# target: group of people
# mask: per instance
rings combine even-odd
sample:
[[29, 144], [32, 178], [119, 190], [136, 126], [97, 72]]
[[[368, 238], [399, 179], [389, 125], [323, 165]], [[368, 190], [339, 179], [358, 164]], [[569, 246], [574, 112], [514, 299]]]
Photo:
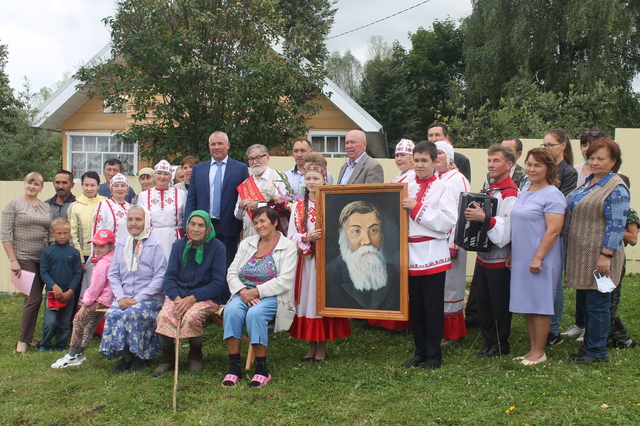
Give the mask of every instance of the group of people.
[[[187, 156], [180, 165], [186, 179], [176, 184], [172, 166], [165, 160], [138, 173], [143, 192], [136, 195], [115, 158], [104, 164], [105, 184], [91, 171], [81, 175], [82, 195], [73, 197], [73, 175], [63, 170], [54, 176], [55, 196], [45, 202], [38, 200], [44, 181], [36, 171], [25, 177], [25, 195], [11, 200], [2, 211], [2, 241], [15, 275], [23, 270], [36, 273], [31, 291], [25, 300], [17, 352], [39, 345], [41, 350], [65, 350], [75, 309], [70, 351], [51, 366], [59, 368], [85, 363], [84, 352], [99, 321], [105, 316], [100, 352], [109, 359], [120, 358], [112, 372], [139, 371], [161, 351], [163, 359], [151, 375], [158, 376], [175, 368], [175, 338], [189, 339], [189, 371], [203, 370], [202, 338], [204, 321], [214, 313], [222, 316], [230, 367], [221, 385], [233, 387], [241, 380], [240, 349], [245, 326], [256, 356], [256, 368], [248, 386], [262, 387], [271, 379], [267, 363], [269, 325], [309, 344], [302, 362], [327, 360], [326, 342], [352, 335], [348, 319], [317, 315], [315, 245], [328, 231], [316, 228], [317, 189], [334, 181], [323, 158], [305, 138], [293, 142], [294, 168], [282, 174], [269, 168], [269, 149], [257, 143], [246, 151], [249, 167], [227, 156], [231, 144], [225, 132], [213, 132], [209, 138], [210, 162]], [[497, 199], [497, 210], [488, 219], [486, 211], [475, 203], [460, 211], [459, 194], [470, 191], [469, 159], [455, 152], [444, 123], [430, 125], [427, 140], [417, 143], [403, 138], [396, 146], [395, 157], [399, 172], [392, 182], [408, 184], [408, 197], [400, 201], [408, 216], [410, 321], [369, 320], [368, 324], [392, 329], [412, 326], [416, 355], [403, 366], [438, 369], [442, 361], [441, 346], [465, 337], [467, 324], [477, 321], [484, 340], [477, 357], [493, 357], [508, 354], [512, 313], [524, 313], [532, 350], [516, 359], [528, 366], [546, 361], [545, 346], [562, 342], [558, 330], [563, 303], [562, 283], [576, 289], [576, 324], [568, 331], [584, 333], [584, 347], [570, 359], [577, 364], [606, 361], [610, 323], [614, 324], [619, 346], [635, 346], [616, 312], [624, 263], [623, 242], [636, 244], [639, 219], [630, 211], [628, 186], [617, 173], [621, 163], [620, 147], [597, 130], [583, 133], [583, 164], [573, 169], [569, 137], [558, 128], [545, 135], [542, 147], [528, 151], [524, 168], [515, 162], [522, 154], [522, 142], [510, 137], [488, 149], [488, 175], [482, 192]], [[379, 212], [373, 203], [356, 201], [345, 207], [340, 216], [340, 254], [326, 281], [328, 302], [333, 288], [348, 280], [352, 288], [338, 288], [337, 304], [354, 294], [379, 310], [399, 310], [398, 295], [378, 291], [399, 276], [381, 254], [382, 227]], [[384, 183], [382, 166], [367, 154], [366, 133], [354, 129], [345, 136], [347, 159], [334, 183], [342, 185]], [[466, 221], [486, 224], [491, 251], [479, 252], [465, 314], [466, 252], [454, 242], [455, 227]], [[285, 219], [268, 202], [290, 190], [296, 201]], [[42, 343], [33, 338], [43, 287], [47, 292]], [[598, 290], [597, 278], [609, 277], [616, 289], [613, 295]]]

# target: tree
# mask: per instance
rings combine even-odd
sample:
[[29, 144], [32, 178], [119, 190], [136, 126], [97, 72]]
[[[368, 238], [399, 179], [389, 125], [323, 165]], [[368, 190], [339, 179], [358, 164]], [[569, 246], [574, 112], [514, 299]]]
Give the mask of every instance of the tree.
[[396, 42], [391, 49], [391, 54], [387, 55], [384, 49], [376, 53], [366, 62], [360, 89], [360, 95], [357, 100], [361, 106], [382, 124], [385, 130], [389, 147], [394, 148], [400, 138], [415, 137], [411, 132], [415, 127], [415, 119], [416, 115], [414, 99], [411, 95], [409, 86], [406, 82], [405, 67], [406, 52], [402, 46]]
[[62, 163], [61, 134], [32, 127], [38, 111], [33, 107], [34, 103], [28, 80], [25, 81], [25, 89], [16, 99], [9, 85], [9, 80], [4, 70], [6, 64], [7, 50], [5, 45], [0, 45], [0, 180], [20, 180], [28, 173], [32, 171], [38, 171], [47, 179], [52, 179], [55, 173], [60, 169]]
[[583, 130], [596, 127], [601, 129], [607, 134], [612, 135], [616, 127], [638, 127], [638, 120], [633, 118], [640, 116], [640, 104], [637, 94], [629, 97], [623, 87], [610, 87], [602, 81], [595, 82], [594, 89], [587, 92], [579, 92], [571, 85], [567, 94], [542, 90], [538, 84], [528, 82], [524, 78], [513, 82], [512, 95], [507, 98], [501, 99], [497, 108], [492, 108], [489, 102], [480, 107], [461, 110], [447, 122], [453, 131], [457, 145], [468, 147], [486, 147], [501, 140], [509, 134], [524, 138], [541, 138], [550, 129], [559, 127], [564, 129], [571, 137], [578, 138]]
[[594, 89], [599, 81], [611, 87], [621, 87], [630, 97], [632, 80], [640, 69], [640, 5], [637, 1], [614, 0], [566, 0], [560, 1], [538, 0], [473, 0], [473, 12], [464, 22], [465, 41], [464, 52], [466, 62], [465, 79], [467, 86], [467, 105], [479, 107], [488, 99], [495, 108], [502, 97], [508, 96], [513, 78], [525, 78], [541, 87], [543, 91], [585, 93]]
[[332, 52], [326, 62], [326, 69], [328, 77], [351, 97], [354, 98], [358, 97], [363, 73], [362, 65], [358, 59], [348, 49], [343, 56], [337, 51]]
[[14, 95], [13, 90], [9, 84], [9, 78], [5, 71], [8, 53], [7, 46], [0, 44], [0, 138], [16, 132], [15, 121], [18, 114], [19, 104]]
[[[104, 99], [107, 107], [119, 111], [131, 106], [133, 122], [119, 137], [142, 142], [139, 154], [154, 161], [179, 155], [208, 155], [206, 140], [213, 129], [228, 132], [232, 143], [232, 155], [244, 156], [244, 149], [251, 143], [259, 142], [271, 147], [283, 146], [289, 138], [306, 134], [306, 117], [318, 112], [320, 107], [314, 100], [320, 98], [324, 78], [323, 61], [324, 44], [320, 38], [328, 29], [322, 28], [308, 37], [303, 37], [301, 13], [305, 10], [291, 1], [255, 0], [123, 0], [118, 5], [116, 15], [103, 21], [111, 27], [112, 57], [109, 61], [80, 69], [76, 76], [89, 87], [89, 95]], [[332, 15], [327, 1], [314, 1], [312, 8], [306, 9], [313, 25], [330, 22]], [[282, 53], [277, 53], [272, 46], [279, 46], [282, 40]]]
[[463, 33], [452, 20], [440, 21], [436, 20], [433, 24], [433, 29], [429, 31], [422, 28], [410, 35], [412, 46], [406, 57], [406, 77], [410, 93], [416, 106], [415, 111], [415, 126], [410, 133], [418, 135], [418, 139], [426, 138], [428, 126], [442, 116], [447, 117], [455, 113], [456, 109], [455, 101], [455, 93], [462, 88], [462, 77], [464, 69], [464, 62], [462, 53], [463, 43]]

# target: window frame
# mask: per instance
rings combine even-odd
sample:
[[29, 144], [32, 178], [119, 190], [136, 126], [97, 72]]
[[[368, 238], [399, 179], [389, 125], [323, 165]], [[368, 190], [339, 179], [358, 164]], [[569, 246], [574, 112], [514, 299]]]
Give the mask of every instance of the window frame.
[[[122, 154], [133, 155], [132, 171], [129, 171], [130, 175], [136, 175], [138, 171], [139, 151], [139, 144], [134, 141], [134, 148], [132, 152], [128, 152], [120, 151], [116, 152], [94, 151], [74, 151], [72, 137], [107, 137], [117, 139], [116, 134], [112, 132], [68, 132], [65, 134], [66, 140], [66, 145], [67, 149], [66, 154], [66, 159], [67, 169], [73, 172], [73, 153], [100, 153], [102, 157], [99, 170], [95, 170], [99, 174], [103, 174], [103, 167], [104, 161], [109, 158], [120, 158]], [[74, 181], [79, 182], [81, 174], [77, 175], [74, 172]], [[89, 170], [85, 166], [85, 172]], [[84, 140], [83, 138], [83, 149], [84, 147]]]

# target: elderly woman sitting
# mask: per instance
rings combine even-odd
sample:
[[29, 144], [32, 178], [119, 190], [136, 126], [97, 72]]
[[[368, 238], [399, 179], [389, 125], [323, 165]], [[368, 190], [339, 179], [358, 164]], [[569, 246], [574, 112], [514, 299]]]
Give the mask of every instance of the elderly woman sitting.
[[152, 376], [156, 377], [174, 369], [175, 355], [174, 341], [180, 323], [180, 337], [189, 338], [190, 349], [189, 356], [189, 372], [199, 372], [203, 370], [202, 340], [204, 320], [230, 297], [225, 281], [226, 263], [226, 250], [224, 244], [216, 239], [210, 216], [205, 211], [197, 210], [191, 213], [187, 222], [187, 236], [173, 243], [164, 279], [165, 301], [157, 320], [157, 326], [163, 358], [161, 364], [153, 371]]
[[266, 206], [255, 210], [252, 221], [257, 234], [242, 241], [227, 274], [227, 281], [232, 295], [224, 310], [224, 339], [227, 345], [230, 364], [229, 371], [222, 382], [223, 386], [234, 387], [241, 377], [240, 358], [241, 338], [245, 324], [256, 355], [256, 371], [248, 386], [253, 387], [263, 387], [271, 378], [267, 366], [268, 323], [275, 318], [275, 332], [288, 330], [293, 320], [295, 313], [292, 297], [292, 292], [297, 262], [297, 250], [295, 244], [275, 230], [279, 223], [278, 213]]
[[149, 212], [143, 206], [133, 205], [128, 212], [127, 221], [128, 237], [118, 240], [108, 277], [115, 297], [115, 302], [106, 313], [104, 330], [100, 350], [108, 359], [124, 356], [110, 372], [116, 373], [126, 371], [133, 372], [145, 368], [145, 361], [155, 357], [159, 351], [158, 337], [155, 332], [156, 317], [160, 311], [164, 299], [163, 282], [166, 266], [166, 261], [162, 245], [151, 233]]

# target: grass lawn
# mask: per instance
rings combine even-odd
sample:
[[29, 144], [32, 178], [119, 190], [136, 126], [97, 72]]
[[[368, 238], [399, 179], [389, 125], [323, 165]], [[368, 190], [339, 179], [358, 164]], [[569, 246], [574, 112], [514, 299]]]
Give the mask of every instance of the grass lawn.
[[[480, 348], [482, 340], [477, 329], [473, 329], [462, 343], [443, 347], [443, 367], [435, 372], [418, 369], [407, 370], [399, 365], [413, 356], [412, 335], [378, 329], [360, 330], [358, 321], [352, 321], [353, 336], [330, 344], [328, 363], [303, 363], [299, 361], [306, 351], [306, 343], [292, 339], [285, 332], [270, 336], [269, 362], [273, 380], [263, 389], [248, 389], [248, 377], [244, 377], [236, 389], [219, 386], [227, 368], [227, 357], [220, 326], [209, 326], [205, 332], [205, 370], [200, 375], [181, 371], [178, 398], [178, 413], [172, 411], [173, 373], [152, 379], [150, 373], [160, 359], [141, 372], [115, 375], [108, 372], [116, 361], [106, 361], [97, 351], [100, 342], [95, 338], [86, 354], [89, 360], [83, 366], [52, 370], [49, 365], [64, 354], [60, 352], [14, 354], [23, 296], [0, 296], [0, 424], [5, 425], [49, 425], [78, 424], [113, 425], [193, 425], [245, 424], [285, 425], [478, 424], [548, 425], [553, 424], [589, 425], [607, 424], [640, 425], [640, 348], [609, 351], [610, 363], [574, 367], [566, 356], [576, 352], [579, 344], [572, 339], [547, 351], [549, 362], [528, 368], [511, 359], [525, 353], [527, 337], [522, 314], [514, 316], [511, 339], [513, 355], [495, 359], [478, 359], [472, 355]], [[640, 277], [627, 277], [624, 282], [623, 297], [620, 310], [625, 323], [635, 337], [640, 339]], [[563, 330], [573, 323], [575, 292], [567, 288]], [[181, 352], [186, 370], [188, 345], [184, 344]], [[41, 334], [41, 319], [36, 330], [36, 338]]]

